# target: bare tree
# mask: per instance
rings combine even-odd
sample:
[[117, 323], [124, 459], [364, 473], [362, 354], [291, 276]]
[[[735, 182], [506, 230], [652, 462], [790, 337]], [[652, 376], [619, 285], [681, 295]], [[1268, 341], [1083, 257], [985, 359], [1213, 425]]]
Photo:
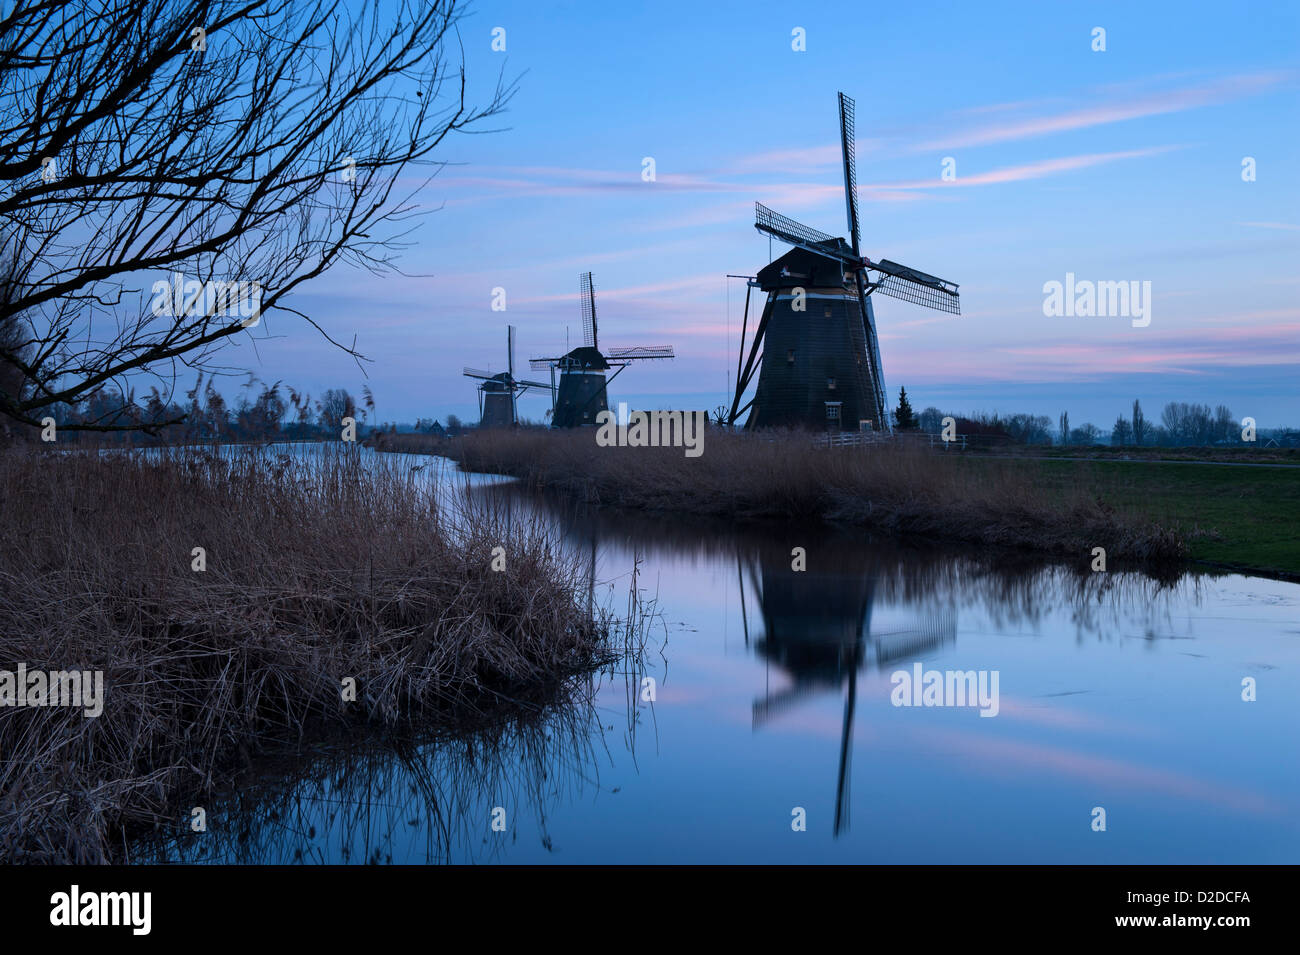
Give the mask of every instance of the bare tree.
[[[0, 365], [18, 370], [25, 385], [0, 391], [0, 414], [32, 426], [48, 406], [75, 403], [107, 387], [128, 395], [132, 376], [145, 373], [172, 393], [181, 364], [210, 373], [233, 370], [216, 363], [217, 349], [237, 335], [262, 335], [278, 312], [298, 316], [359, 360], [355, 345], [342, 344], [289, 302], [294, 291], [341, 262], [386, 274], [413, 227], [415, 191], [396, 195], [399, 176], [421, 166], [432, 176], [441, 165], [430, 157], [446, 137], [500, 111], [513, 90], [499, 79], [485, 107], [467, 105], [464, 65], [445, 54], [459, 48], [457, 3], [406, 0], [85, 0], [74, 4], [19, 1], [0, 21], [0, 259], [12, 257], [20, 280], [0, 304], [0, 329], [22, 315], [24, 334], [0, 339]], [[87, 422], [68, 427], [119, 431], [142, 425]]]
[[1129, 420], [1121, 415], [1117, 418], [1111, 434], [1111, 444], [1115, 446], [1123, 446], [1130, 443], [1132, 435], [1132, 428]]
[[354, 398], [344, 389], [328, 389], [317, 403], [319, 422], [326, 432], [336, 434], [341, 430], [343, 418], [348, 417], [356, 418], [356, 406]]

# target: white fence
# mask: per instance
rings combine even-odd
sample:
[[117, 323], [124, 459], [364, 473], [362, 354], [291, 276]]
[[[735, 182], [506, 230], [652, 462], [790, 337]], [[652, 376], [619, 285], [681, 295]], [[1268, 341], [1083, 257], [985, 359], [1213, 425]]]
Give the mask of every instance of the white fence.
[[940, 435], [898, 434], [891, 436], [883, 432], [862, 431], [856, 432], [846, 431], [819, 435], [813, 439], [814, 446], [819, 448], [871, 446], [894, 443], [917, 442], [926, 439], [929, 447], [933, 448], [938, 443], [945, 451], [951, 448], [965, 450], [967, 446], [966, 435], [956, 435], [952, 441], [943, 441]]

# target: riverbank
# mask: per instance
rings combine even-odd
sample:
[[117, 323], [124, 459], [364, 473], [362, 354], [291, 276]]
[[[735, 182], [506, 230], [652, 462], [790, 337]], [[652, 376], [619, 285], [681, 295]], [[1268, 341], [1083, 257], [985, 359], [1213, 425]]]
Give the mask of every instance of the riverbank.
[[[569, 678], [610, 658], [610, 624], [587, 613], [582, 573], [539, 527], [508, 532], [488, 513], [439, 511], [432, 486], [396, 464], [360, 466], [355, 450], [324, 450], [305, 466], [285, 456], [180, 452], [95, 455], [14, 451], [0, 456], [0, 671], [102, 673], [102, 696], [97, 706], [46, 705], [33, 690], [22, 707], [0, 704], [0, 862], [114, 862], [126, 834], [148, 827], [185, 827], [214, 783], [264, 750], [303, 740], [320, 727], [466, 723], [507, 706], [555, 701]], [[495, 547], [505, 555], [493, 572]]]
[[1109, 561], [1158, 566], [1185, 559], [1198, 529], [1174, 527], [1135, 511], [1121, 511], [1098, 495], [1088, 479], [1043, 481], [1037, 462], [969, 457], [913, 446], [883, 446], [875, 448], [814, 448], [808, 436], [795, 433], [766, 440], [709, 429], [701, 457], [687, 458], [681, 448], [597, 447], [594, 430], [560, 431], [480, 431], [448, 443], [441, 451], [459, 462], [464, 470], [513, 475], [534, 487], [555, 489], [588, 503], [653, 512], [672, 512], [741, 520], [816, 520], [932, 539], [1091, 563], [1093, 548], [1104, 547]]

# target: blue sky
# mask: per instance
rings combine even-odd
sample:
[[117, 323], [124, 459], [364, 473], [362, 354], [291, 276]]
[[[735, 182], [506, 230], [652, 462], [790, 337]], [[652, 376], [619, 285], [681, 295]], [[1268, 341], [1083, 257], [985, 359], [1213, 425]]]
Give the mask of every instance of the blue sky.
[[[499, 70], [520, 77], [518, 94], [492, 134], [456, 137], [440, 155], [451, 162], [419, 197], [430, 213], [400, 261], [406, 277], [336, 269], [292, 301], [340, 339], [357, 337], [382, 420], [476, 415], [475, 393], [461, 366], [504, 368], [506, 323], [518, 326], [518, 358], [553, 352], [580, 335], [578, 273], [594, 271], [603, 344], [674, 344], [678, 359], [632, 366], [611, 386], [611, 399], [642, 407], [710, 408], [729, 400], [745, 288], [725, 273], [752, 274], [769, 261], [769, 241], [753, 229], [754, 200], [833, 235], [845, 234], [835, 91], [856, 97], [863, 250], [959, 282], [964, 314], [958, 318], [886, 298], [875, 306], [890, 399], [905, 384], [916, 407], [1071, 415], [1107, 427], [1139, 397], [1151, 417], [1169, 399], [1221, 403], [1265, 426], [1300, 423], [1296, 370], [1300, 352], [1300, 3], [960, 3], [864, 5], [492, 3], [481, 0], [461, 27], [472, 97], [486, 98]], [[232, 362], [313, 392], [341, 384], [356, 393], [367, 378], [298, 318], [268, 316], [255, 352], [245, 344]], [[1082, 280], [1152, 282], [1151, 323], [1138, 329], [1125, 317], [1044, 317], [1043, 285], [1069, 273]], [[540, 420], [548, 400], [521, 398], [521, 413]], [[506, 29], [506, 53], [491, 51], [492, 28]], [[490, 310], [496, 287], [506, 289], [506, 312]], [[1094, 27], [1106, 29], [1106, 51], [1092, 51]], [[1243, 158], [1255, 159], [1256, 181], [1242, 181]], [[642, 181], [643, 158], [655, 159], [655, 182]], [[940, 179], [944, 158], [955, 160], [955, 181]], [[806, 51], [792, 50], [794, 28], [805, 30]]]

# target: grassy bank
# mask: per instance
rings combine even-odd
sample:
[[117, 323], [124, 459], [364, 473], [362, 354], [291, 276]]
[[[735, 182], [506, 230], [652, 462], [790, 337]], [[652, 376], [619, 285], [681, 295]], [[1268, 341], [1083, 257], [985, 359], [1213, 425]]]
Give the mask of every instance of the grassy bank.
[[1215, 463], [1139, 462], [1024, 461], [1022, 467], [1046, 488], [1055, 489], [1087, 484], [1120, 514], [1151, 520], [1175, 529], [1186, 540], [1190, 558], [1228, 567], [1295, 578], [1300, 576], [1300, 470], [1286, 467], [1227, 466]]
[[[13, 452], [0, 457], [0, 669], [103, 671], [103, 713], [95, 719], [72, 707], [0, 707], [0, 861], [112, 861], [130, 830], [151, 825], [180, 826], [221, 776], [266, 748], [296, 741], [324, 725], [399, 725], [416, 720], [465, 721], [507, 702], [553, 700], [568, 677], [605, 657], [609, 626], [586, 615], [580, 573], [539, 530], [506, 537], [490, 515], [440, 517], [431, 493], [409, 473], [383, 467], [361, 470], [352, 455], [323, 453], [304, 469], [264, 454], [105, 456]], [[492, 548], [506, 546], [505, 571], [491, 573]], [[193, 570], [195, 547], [205, 548], [206, 570]], [[342, 700], [347, 679], [355, 680], [355, 703]]]
[[1185, 462], [1215, 462], [1225, 464], [1288, 464], [1300, 466], [1300, 448], [1269, 448], [1258, 445], [1246, 445], [1230, 447], [1143, 447], [1094, 445], [1056, 446], [1017, 445], [985, 448], [972, 447], [979, 453], [1052, 459], [1090, 459], [1108, 461], [1158, 462], [1162, 461]]
[[492, 431], [475, 433], [453, 442], [448, 451], [465, 469], [517, 475], [534, 486], [556, 489], [590, 503], [642, 510], [746, 519], [821, 520], [968, 544], [1013, 549], [1019, 552], [1088, 560], [1093, 547], [1105, 547], [1110, 560], [1159, 563], [1181, 559], [1187, 555], [1187, 536], [1149, 515], [1122, 511], [1098, 496], [1088, 480], [1045, 482], [1035, 469], [1041, 462], [961, 456], [912, 447], [813, 449], [809, 437], [793, 433], [770, 441], [709, 430], [701, 457], [687, 458], [681, 448], [597, 447], [594, 429], [570, 432]]

